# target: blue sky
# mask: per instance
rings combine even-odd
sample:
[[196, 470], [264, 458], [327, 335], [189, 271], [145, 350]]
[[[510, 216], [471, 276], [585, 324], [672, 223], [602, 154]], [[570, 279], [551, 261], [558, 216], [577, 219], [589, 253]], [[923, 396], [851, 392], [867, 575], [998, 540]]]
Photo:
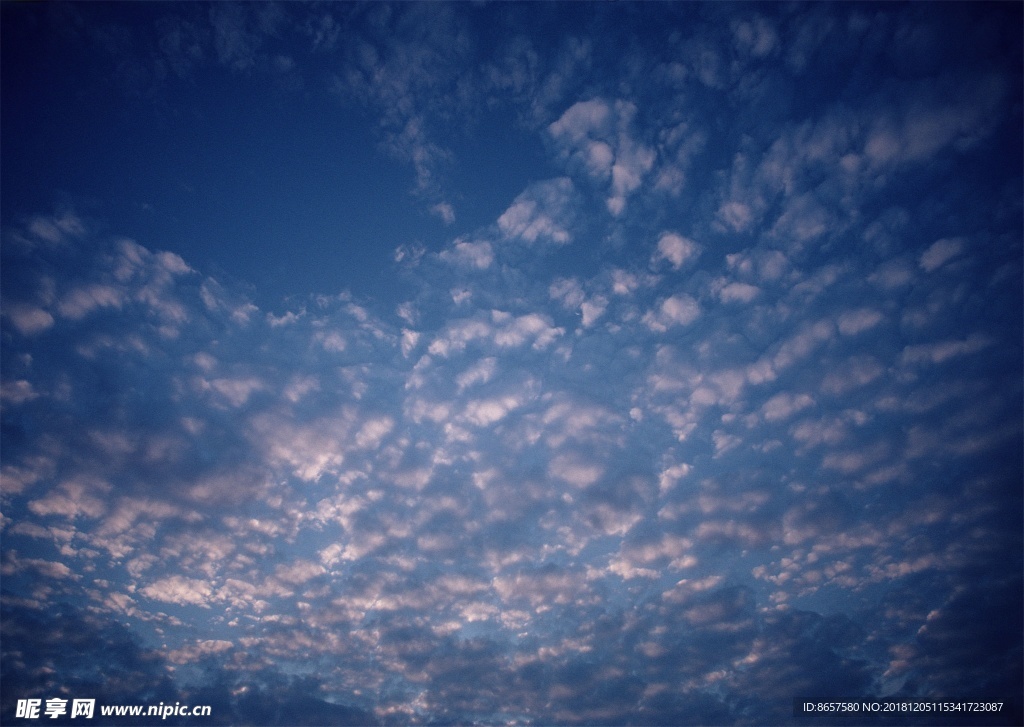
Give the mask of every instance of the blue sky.
[[949, 714], [877, 723], [1008, 724], [1019, 718], [1022, 699], [1022, 68], [1020, 4], [605, 4], [2, 4], [0, 395], [2, 402], [2, 719], [11, 721], [18, 698], [96, 698], [100, 702], [211, 704], [214, 724], [395, 724], [445, 722], [556, 724], [793, 724], [793, 698], [992, 700], [1008, 703], [1001, 717]]

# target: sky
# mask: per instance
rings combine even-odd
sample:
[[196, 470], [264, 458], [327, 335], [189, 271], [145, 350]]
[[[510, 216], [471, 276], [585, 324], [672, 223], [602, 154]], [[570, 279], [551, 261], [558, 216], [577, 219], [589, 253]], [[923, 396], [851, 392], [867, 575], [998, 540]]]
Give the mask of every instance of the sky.
[[[0, 3], [0, 406], [1, 722], [14, 725], [18, 699], [95, 698], [98, 704], [210, 704], [212, 715], [162, 724], [530, 724], [535, 725], [1016, 724], [1022, 720], [1022, 310], [1022, 6], [1018, 3], [456, 3]], [[1004, 712], [795, 717], [793, 699], [1001, 701]]]

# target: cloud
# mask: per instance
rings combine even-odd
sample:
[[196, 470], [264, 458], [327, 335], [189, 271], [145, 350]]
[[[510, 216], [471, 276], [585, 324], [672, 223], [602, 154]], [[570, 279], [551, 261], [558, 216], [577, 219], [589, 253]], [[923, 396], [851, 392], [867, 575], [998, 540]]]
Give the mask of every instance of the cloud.
[[486, 383], [492, 379], [496, 371], [497, 365], [497, 359], [494, 357], [485, 357], [472, 366], [461, 373], [456, 378], [456, 383], [460, 391], [473, 386]]
[[451, 250], [445, 250], [440, 253], [441, 259], [460, 265], [484, 269], [488, 268], [494, 260], [494, 254], [492, 244], [486, 240], [476, 242], [462, 241], [456, 242]]
[[521, 406], [521, 402], [517, 397], [509, 395], [504, 397], [482, 400], [474, 400], [469, 402], [463, 416], [471, 423], [477, 426], [488, 426], [502, 419], [511, 411]]
[[813, 399], [807, 394], [794, 395], [785, 391], [770, 398], [761, 408], [766, 420], [775, 421], [788, 418], [795, 413], [813, 405]]
[[166, 16], [156, 21], [156, 28], [159, 35], [158, 46], [166, 61], [177, 76], [184, 78], [191, 74], [198, 65], [203, 61], [208, 40], [205, 36], [204, 29], [196, 22], [170, 16]]
[[619, 100], [612, 103], [599, 98], [576, 103], [566, 110], [560, 118], [548, 127], [549, 133], [563, 149], [563, 153], [575, 164], [579, 165], [592, 180], [608, 185], [610, 191], [605, 206], [613, 216], [618, 217], [624, 212], [627, 198], [639, 188], [644, 178], [653, 167], [655, 159], [654, 150], [636, 139], [632, 133], [633, 121], [637, 111], [636, 106], [629, 101]]
[[[297, 117], [330, 86], [346, 123], [368, 114], [383, 150], [411, 168], [422, 213], [396, 222], [417, 233], [381, 242], [394, 264], [371, 295], [248, 287], [205, 263], [117, 236], [105, 201], [89, 202], [96, 229], [76, 215], [13, 210], [4, 217], [2, 369], [2, 715], [20, 699], [94, 695], [114, 703], [212, 704], [221, 723], [336, 723], [752, 724], [792, 722], [790, 698], [869, 700], [878, 696], [980, 698], [1009, 703], [1020, 697], [1019, 607], [1021, 387], [1018, 312], [1019, 174], [1001, 162], [1017, 128], [1003, 50], [1019, 48], [1010, 11], [996, 7], [951, 7], [925, 17], [913, 9], [823, 6], [804, 13], [664, 4], [631, 8], [414, 6], [159, 10], [152, 26], [114, 13], [169, 78], [151, 100], [195, 99], [202, 63], [217, 62], [228, 88], [286, 70], [304, 81]], [[457, 174], [484, 149], [496, 152], [507, 187], [456, 189]], [[54, 11], [78, 41], [107, 27], [86, 7]], [[123, 224], [153, 241], [182, 237], [171, 213]], [[222, 238], [224, 257], [267, 254], [244, 240]], [[513, 151], [488, 146], [491, 130], [536, 143]], [[319, 267], [338, 261], [295, 247]]]
[[683, 264], [699, 255], [700, 249], [696, 242], [672, 232], [663, 232], [659, 238], [655, 260], [667, 260], [672, 266], [677, 271]]
[[141, 589], [142, 595], [155, 600], [182, 605], [188, 604], [209, 607], [208, 603], [212, 595], [212, 589], [209, 583], [203, 580], [176, 576], [172, 576], [154, 582]]
[[838, 327], [840, 332], [845, 335], [850, 336], [858, 334], [874, 327], [883, 320], [883, 315], [877, 310], [866, 308], [845, 312], [838, 317]]
[[111, 285], [92, 285], [73, 290], [62, 300], [58, 307], [59, 312], [64, 316], [74, 320], [83, 318], [95, 309], [106, 307], [120, 308], [123, 304], [121, 291]]
[[770, 54], [777, 48], [779, 40], [777, 32], [770, 21], [761, 16], [756, 16], [750, 20], [734, 21], [731, 25], [735, 44], [737, 48], [755, 58], [762, 58]]
[[925, 363], [940, 364], [950, 359], [972, 354], [985, 348], [992, 344], [992, 340], [983, 334], [975, 333], [962, 340], [949, 340], [928, 344], [918, 344], [905, 347], [901, 359], [904, 364], [916, 364]]
[[102, 481], [80, 478], [65, 481], [44, 497], [32, 500], [28, 505], [29, 509], [37, 515], [60, 515], [70, 520], [81, 517], [96, 518], [106, 512], [106, 506], [99, 496], [111, 490], [109, 484]]
[[691, 296], [684, 294], [676, 294], [665, 299], [658, 305], [656, 309], [648, 312], [644, 317], [644, 322], [652, 331], [663, 332], [674, 326], [686, 326], [695, 321], [701, 314], [700, 306]]
[[841, 395], [878, 379], [884, 372], [884, 368], [874, 356], [855, 356], [847, 361], [836, 365], [822, 378], [822, 390], [834, 395]]
[[36, 216], [27, 224], [27, 232], [44, 243], [50, 245], [58, 245], [66, 242], [71, 238], [80, 237], [86, 234], [87, 230], [85, 224], [79, 216], [71, 211], [65, 211], [51, 216]]
[[[447, 224], [454, 219], [454, 209], [442, 199], [445, 182], [440, 172], [451, 155], [450, 149], [440, 141], [451, 127], [453, 111], [470, 115], [475, 109], [466, 99], [460, 86], [460, 68], [467, 58], [469, 45], [461, 16], [446, 9], [425, 10], [411, 6], [383, 11], [370, 11], [357, 32], [345, 30], [344, 61], [335, 77], [334, 90], [343, 98], [356, 98], [369, 105], [378, 115], [383, 148], [394, 157], [412, 164], [416, 177], [415, 191], [432, 203], [429, 208]], [[327, 33], [314, 31], [314, 40], [329, 37], [334, 28], [329, 24]]]
[[749, 303], [761, 292], [758, 287], [750, 284], [733, 281], [722, 286], [718, 293], [721, 300], [726, 303], [735, 302]]
[[919, 91], [894, 101], [893, 111], [879, 114], [873, 123], [864, 147], [864, 153], [876, 164], [903, 162], [917, 162], [928, 160], [945, 147], [952, 146], [958, 151], [963, 151], [978, 143], [992, 132], [995, 111], [1005, 94], [1004, 80], [998, 73], [976, 78], [966, 95], [962, 94], [952, 103], [943, 94], [943, 89], [958, 84], [954, 74], [949, 74]]
[[572, 209], [570, 202], [573, 191], [573, 185], [570, 179], [564, 177], [533, 184], [527, 191], [518, 196], [511, 206], [497, 219], [498, 229], [508, 238], [521, 240], [529, 244], [535, 243], [538, 239], [560, 245], [568, 244], [571, 240]]
[[932, 272], [962, 253], [964, 248], [964, 238], [943, 238], [932, 244], [919, 258], [919, 266], [926, 272]]
[[12, 381], [5, 381], [0, 384], [0, 402], [5, 402], [16, 405], [32, 400], [38, 397], [39, 393], [35, 391], [31, 382], [23, 379]]
[[198, 383], [199, 388], [203, 390], [210, 389], [217, 393], [232, 406], [237, 407], [244, 405], [253, 393], [266, 387], [262, 381], [254, 377], [244, 378], [218, 378], [211, 381], [200, 379]]
[[15, 304], [4, 311], [5, 315], [22, 335], [33, 335], [43, 332], [54, 325], [54, 317], [48, 311], [38, 307], [21, 304]]
[[445, 224], [448, 225], [452, 224], [455, 220], [455, 212], [453, 206], [446, 202], [441, 202], [431, 206], [431, 212], [440, 217]]
[[748, 229], [753, 220], [753, 213], [751, 207], [742, 201], [734, 200], [724, 202], [718, 210], [717, 217], [735, 232], [742, 232]]
[[882, 264], [869, 278], [870, 281], [886, 289], [895, 289], [910, 283], [914, 277], [914, 271], [908, 262], [904, 260], [893, 260]]
[[[210, 9], [210, 22], [213, 28], [213, 43], [219, 62], [239, 72], [252, 70], [260, 60], [261, 49], [265, 37], [274, 33], [280, 19], [276, 10], [269, 7], [251, 11], [240, 7], [218, 6]], [[187, 52], [191, 56], [197, 56], [197, 45], [193, 40]], [[172, 42], [175, 35], [164, 37], [168, 42]]]
[[786, 368], [810, 354], [815, 348], [834, 337], [834, 327], [830, 321], [822, 320], [812, 323], [805, 324], [800, 331], [783, 342], [772, 359], [772, 366], [775, 371]]

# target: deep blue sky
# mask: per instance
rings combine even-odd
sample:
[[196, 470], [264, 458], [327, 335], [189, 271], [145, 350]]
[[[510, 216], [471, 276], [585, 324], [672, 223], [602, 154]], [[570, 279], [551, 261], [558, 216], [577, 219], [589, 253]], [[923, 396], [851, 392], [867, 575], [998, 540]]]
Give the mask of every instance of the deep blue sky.
[[1020, 4], [614, 4], [0, 3], [0, 298], [2, 721], [12, 723], [19, 698], [96, 698], [99, 703], [209, 703], [215, 724], [392, 724], [450, 722], [557, 724], [794, 724], [793, 698], [1005, 701], [1002, 714], [897, 716], [877, 724], [1011, 724], [1022, 715], [1022, 13]]

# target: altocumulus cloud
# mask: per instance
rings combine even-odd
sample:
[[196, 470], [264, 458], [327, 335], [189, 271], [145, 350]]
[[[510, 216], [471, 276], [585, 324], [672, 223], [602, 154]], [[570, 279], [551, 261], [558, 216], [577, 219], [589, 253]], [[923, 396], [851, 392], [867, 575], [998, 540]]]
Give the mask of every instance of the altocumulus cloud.
[[[563, 724], [794, 724], [793, 699], [1001, 700], [1001, 715], [928, 714], [929, 724], [1010, 723], [1021, 720], [1021, 324], [1020, 7], [729, 6], [717, 5], [374, 6], [236, 5], [4, 10], [5, 98], [17, 96], [28, 55], [7, 36], [23, 26], [97, 52], [92, 67], [109, 94], [171, 118], [193, 94], [204, 114], [213, 110], [203, 73], [239, 93], [275, 89], [252, 123], [269, 124], [283, 103], [367, 125], [381, 159], [405, 169], [404, 181], [368, 176], [379, 194], [405, 200], [404, 236], [374, 240], [392, 282], [387, 291], [354, 292], [370, 253], [312, 246], [296, 253], [336, 270], [345, 291], [250, 286], [176, 242], [185, 211], [232, 200], [213, 168], [202, 185], [155, 196], [160, 226], [119, 225], [113, 181], [70, 205], [54, 185], [51, 214], [6, 191], [2, 227], [2, 721], [13, 723], [17, 699], [64, 696], [116, 702], [211, 704], [215, 724], [394, 724], [448, 722]], [[227, 260], [279, 254], [215, 230]], [[34, 138], [19, 115], [4, 131], [5, 152]], [[476, 159], [501, 197], [465, 180]], [[527, 150], [502, 148], [502, 133], [534, 144]]]

